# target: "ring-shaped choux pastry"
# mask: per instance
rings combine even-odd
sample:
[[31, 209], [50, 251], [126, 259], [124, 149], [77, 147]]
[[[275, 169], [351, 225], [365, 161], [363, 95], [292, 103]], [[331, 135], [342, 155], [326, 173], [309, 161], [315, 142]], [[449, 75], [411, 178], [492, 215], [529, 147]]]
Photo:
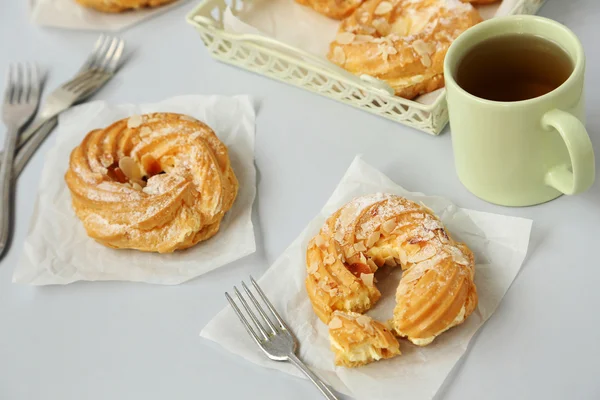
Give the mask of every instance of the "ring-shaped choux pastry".
[[451, 43], [464, 31], [482, 20], [478, 12], [472, 5], [456, 0], [367, 0], [351, 15], [342, 22], [335, 40], [331, 43], [328, 58], [336, 64], [357, 75], [365, 74], [386, 81], [394, 90], [396, 95], [410, 99], [437, 89], [444, 86], [443, 63], [445, 55]]
[[[378, 193], [356, 198], [341, 208], [328, 218], [318, 235], [309, 241], [307, 251], [307, 268], [306, 289], [314, 310], [318, 317], [332, 329], [333, 314], [339, 316], [348, 313], [363, 314], [375, 305], [381, 295], [375, 284], [374, 274], [382, 266], [400, 266], [404, 271], [396, 293], [396, 304], [390, 324], [395, 334], [421, 346], [431, 343], [435, 337], [450, 328], [463, 322], [476, 308], [478, 299], [474, 279], [474, 257], [466, 245], [454, 241], [449, 235], [441, 222], [430, 209], [396, 195]], [[348, 357], [344, 365], [349, 365], [360, 360]], [[344, 357], [336, 355], [341, 361]]]
[[189, 116], [170, 113], [156, 113], [134, 116], [116, 122], [106, 128], [91, 131], [71, 153], [69, 166], [65, 179], [72, 196], [72, 204], [76, 214], [83, 223], [88, 235], [108, 247], [136, 249], [141, 251], [166, 253], [190, 247], [215, 235], [225, 214], [231, 207], [237, 195], [238, 183], [231, 166], [227, 148], [207, 125]]

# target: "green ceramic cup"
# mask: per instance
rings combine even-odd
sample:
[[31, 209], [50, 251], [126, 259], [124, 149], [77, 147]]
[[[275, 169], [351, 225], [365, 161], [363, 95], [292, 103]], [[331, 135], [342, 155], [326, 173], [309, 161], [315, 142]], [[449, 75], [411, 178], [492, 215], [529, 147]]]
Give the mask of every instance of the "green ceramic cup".
[[[446, 56], [444, 67], [452, 140], [457, 174], [464, 186], [478, 197], [489, 202], [509, 206], [525, 206], [543, 203], [564, 194], [572, 195], [585, 191], [593, 184], [595, 177], [595, 164], [592, 144], [584, 126], [584, 97], [583, 93], [585, 61], [582, 45], [573, 32], [557, 22], [537, 16], [510, 16], [492, 19], [474, 26], [462, 34], [451, 46]], [[557, 89], [540, 97], [518, 102], [499, 102], [482, 99], [467, 93], [455, 81], [457, 67], [463, 56], [475, 45], [489, 38], [509, 33], [528, 34], [542, 37], [557, 43], [567, 51], [573, 62], [574, 69], [570, 77]]]

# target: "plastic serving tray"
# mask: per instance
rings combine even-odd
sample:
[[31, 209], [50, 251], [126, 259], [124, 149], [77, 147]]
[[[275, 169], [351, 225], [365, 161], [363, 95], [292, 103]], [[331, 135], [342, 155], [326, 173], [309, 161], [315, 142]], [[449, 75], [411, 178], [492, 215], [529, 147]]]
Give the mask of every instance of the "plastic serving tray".
[[[395, 96], [392, 89], [385, 82], [366, 75], [358, 76], [352, 74], [323, 58], [317, 57], [299, 49], [273, 39], [254, 34], [239, 34], [225, 31], [223, 21], [224, 10], [229, 6], [234, 15], [244, 10], [253, 0], [204, 0], [187, 15], [187, 21], [197, 29], [206, 47], [214, 58], [219, 60], [311, 91], [433, 135], [439, 134], [448, 122], [448, 112], [444, 92], [431, 104], [423, 104]], [[546, 0], [520, 0], [511, 11], [510, 15], [521, 14], [535, 14]]]

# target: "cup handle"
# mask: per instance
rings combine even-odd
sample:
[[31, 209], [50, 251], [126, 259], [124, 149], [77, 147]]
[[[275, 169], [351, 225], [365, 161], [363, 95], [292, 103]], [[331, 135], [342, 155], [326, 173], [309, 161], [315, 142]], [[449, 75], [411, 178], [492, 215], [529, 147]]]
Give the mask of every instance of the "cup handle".
[[542, 126], [547, 130], [556, 129], [564, 141], [567, 147], [570, 156], [572, 168], [570, 170], [569, 165], [560, 165], [552, 167], [546, 175], [545, 180], [546, 184], [565, 194], [570, 195], [580, 193], [586, 190], [593, 184], [595, 177], [595, 159], [592, 144], [588, 134], [584, 126], [579, 119], [567, 112], [557, 109], [553, 109], [545, 114], [542, 118]]

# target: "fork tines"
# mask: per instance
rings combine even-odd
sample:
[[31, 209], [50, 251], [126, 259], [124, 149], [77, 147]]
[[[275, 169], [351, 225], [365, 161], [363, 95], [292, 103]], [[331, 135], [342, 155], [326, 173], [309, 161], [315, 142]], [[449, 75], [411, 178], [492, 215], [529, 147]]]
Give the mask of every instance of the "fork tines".
[[6, 127], [3, 152], [4, 156], [0, 162], [0, 258], [4, 255], [10, 241], [14, 199], [11, 193], [13, 186], [13, 161], [20, 130], [34, 115], [39, 103], [41, 87], [37, 65], [29, 63], [17, 63], [9, 66], [1, 116], [2, 121]]
[[25, 103], [38, 99], [40, 92], [40, 74], [37, 64], [33, 63], [10, 63], [6, 78], [6, 85], [4, 102], [8, 104]]
[[230, 295], [226, 291], [225, 295], [238, 317], [252, 338], [258, 343], [269, 340], [269, 337], [280, 331], [289, 331], [288, 327], [279, 315], [262, 290], [253, 278], [250, 277], [252, 285], [256, 291], [273, 318], [269, 317], [255, 296], [245, 283], [242, 281], [242, 287], [246, 295], [253, 304], [261, 319], [260, 321], [256, 314], [252, 309], [238, 288], [234, 286], [234, 290], [238, 299], [255, 326], [256, 330], [249, 323], [244, 314]]
[[95, 43], [94, 48], [92, 52], [82, 67], [80, 71], [91, 70], [100, 70], [111, 73], [114, 73], [118, 67], [125, 47], [125, 43], [123, 39], [102, 34]]
[[[291, 362], [305, 374], [317, 387], [327, 400], [339, 400], [321, 379], [313, 372], [295, 355], [299, 344], [296, 338], [284, 322], [255, 280], [250, 276], [251, 284], [270, 313], [270, 317], [254, 294], [243, 281], [242, 286], [245, 296], [234, 286], [234, 290], [239, 301], [252, 321], [255, 328], [249, 323], [246, 317], [229, 294], [225, 293], [226, 297], [240, 320], [249, 334], [258, 346], [271, 360]], [[249, 298], [259, 316], [252, 310], [245, 297]]]

